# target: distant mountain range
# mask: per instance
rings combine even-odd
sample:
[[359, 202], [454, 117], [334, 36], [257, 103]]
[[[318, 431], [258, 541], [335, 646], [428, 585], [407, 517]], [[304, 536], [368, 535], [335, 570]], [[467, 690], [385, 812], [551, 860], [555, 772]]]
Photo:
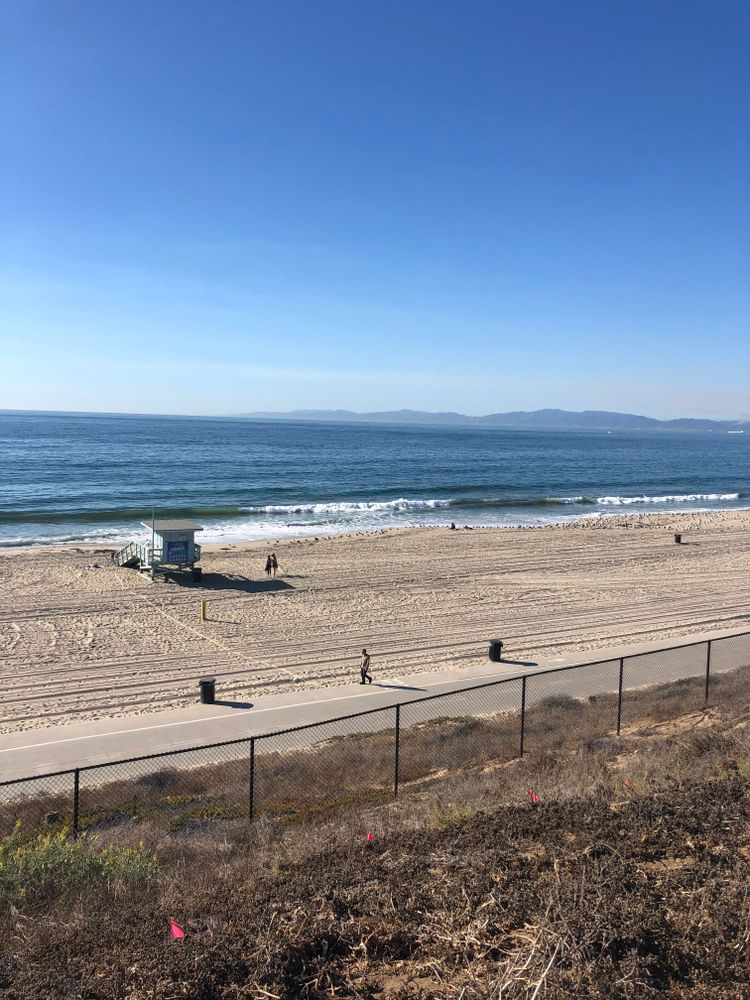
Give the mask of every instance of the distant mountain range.
[[428, 412], [405, 409], [392, 411], [357, 413], [352, 410], [297, 410], [285, 412], [256, 412], [239, 415], [248, 418], [300, 421], [349, 422], [481, 426], [514, 429], [571, 430], [637, 430], [712, 431], [720, 432], [739, 431], [750, 431], [750, 421], [721, 421], [687, 418], [660, 420], [640, 415], [591, 410], [576, 412], [554, 409], [489, 414], [484, 416], [469, 416], [453, 412]]

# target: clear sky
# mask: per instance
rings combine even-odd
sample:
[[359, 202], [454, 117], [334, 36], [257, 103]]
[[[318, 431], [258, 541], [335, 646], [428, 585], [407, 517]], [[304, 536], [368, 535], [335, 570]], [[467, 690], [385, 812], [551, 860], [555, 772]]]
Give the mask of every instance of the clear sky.
[[266, 0], [0, 0], [2, 52], [0, 293], [2, 309], [0, 407], [186, 413], [227, 413], [308, 407], [453, 409], [470, 413], [545, 407], [618, 409], [658, 416], [750, 417], [750, 4], [745, 0], [569, 0]]

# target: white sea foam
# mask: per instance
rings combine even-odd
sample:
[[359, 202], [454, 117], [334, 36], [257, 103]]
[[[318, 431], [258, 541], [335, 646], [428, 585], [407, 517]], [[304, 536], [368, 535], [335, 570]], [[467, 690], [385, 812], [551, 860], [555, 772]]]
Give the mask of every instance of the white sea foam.
[[[422, 519], [389, 520], [375, 517], [358, 519], [353, 522], [335, 522], [306, 524], [256, 519], [245, 522], [227, 522], [206, 526], [200, 537], [201, 544], [226, 544], [243, 541], [255, 541], [318, 536], [328, 536], [361, 532], [374, 532], [396, 528], [423, 527], [437, 527], [446, 528], [448, 522], [428, 514]], [[489, 521], [483, 522], [472, 519], [472, 524], [478, 528], [482, 524], [510, 527], [515, 526], [531, 527], [547, 523], [552, 524], [561, 519], [551, 517], [537, 517], [529, 515], [520, 515], [513, 517], [507, 517], [500, 521]]]
[[334, 502], [328, 503], [308, 503], [246, 507], [240, 508], [244, 513], [280, 515], [284, 516], [305, 514], [322, 516], [336, 514], [355, 514], [365, 512], [380, 512], [436, 509], [449, 506], [450, 500], [432, 499], [414, 499], [401, 498], [389, 501]]
[[631, 497], [615, 496], [606, 496], [597, 498], [596, 503], [603, 506], [616, 506], [638, 504], [652, 504], [675, 503], [706, 501], [733, 501], [739, 499], [739, 492], [723, 494], [699, 494], [677, 495], [649, 496], [644, 495]]

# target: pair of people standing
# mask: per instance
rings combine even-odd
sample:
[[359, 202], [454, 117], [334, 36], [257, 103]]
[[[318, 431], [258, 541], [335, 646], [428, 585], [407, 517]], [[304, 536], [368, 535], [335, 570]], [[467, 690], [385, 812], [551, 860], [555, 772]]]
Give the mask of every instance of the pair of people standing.
[[278, 569], [278, 562], [275, 553], [271, 553], [267, 558], [265, 566], [265, 571], [269, 578], [276, 576]]

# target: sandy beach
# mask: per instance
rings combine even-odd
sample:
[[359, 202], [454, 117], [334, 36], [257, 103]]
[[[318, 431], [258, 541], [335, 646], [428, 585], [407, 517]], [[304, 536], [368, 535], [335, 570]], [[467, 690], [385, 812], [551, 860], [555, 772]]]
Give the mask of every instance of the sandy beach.
[[[339, 536], [203, 547], [203, 583], [177, 577], [149, 579], [135, 571], [113, 567], [107, 549], [56, 548], [13, 550], [0, 555], [0, 669], [4, 694], [0, 730], [6, 731], [183, 706], [196, 700], [198, 677], [216, 675], [221, 699], [239, 700], [296, 687], [324, 687], [357, 675], [359, 649], [367, 645], [379, 680], [437, 668], [467, 668], [486, 659], [488, 638], [504, 638], [508, 659], [593, 650], [614, 644], [681, 637], [710, 628], [750, 629], [750, 510], [720, 513], [620, 516], [535, 528], [487, 528], [453, 531], [443, 528], [414, 528]], [[277, 580], [267, 580], [263, 567], [269, 549], [276, 551], [281, 569]], [[199, 600], [207, 600], [208, 622], [199, 621]], [[674, 544], [673, 532], [683, 531], [683, 545]]]

